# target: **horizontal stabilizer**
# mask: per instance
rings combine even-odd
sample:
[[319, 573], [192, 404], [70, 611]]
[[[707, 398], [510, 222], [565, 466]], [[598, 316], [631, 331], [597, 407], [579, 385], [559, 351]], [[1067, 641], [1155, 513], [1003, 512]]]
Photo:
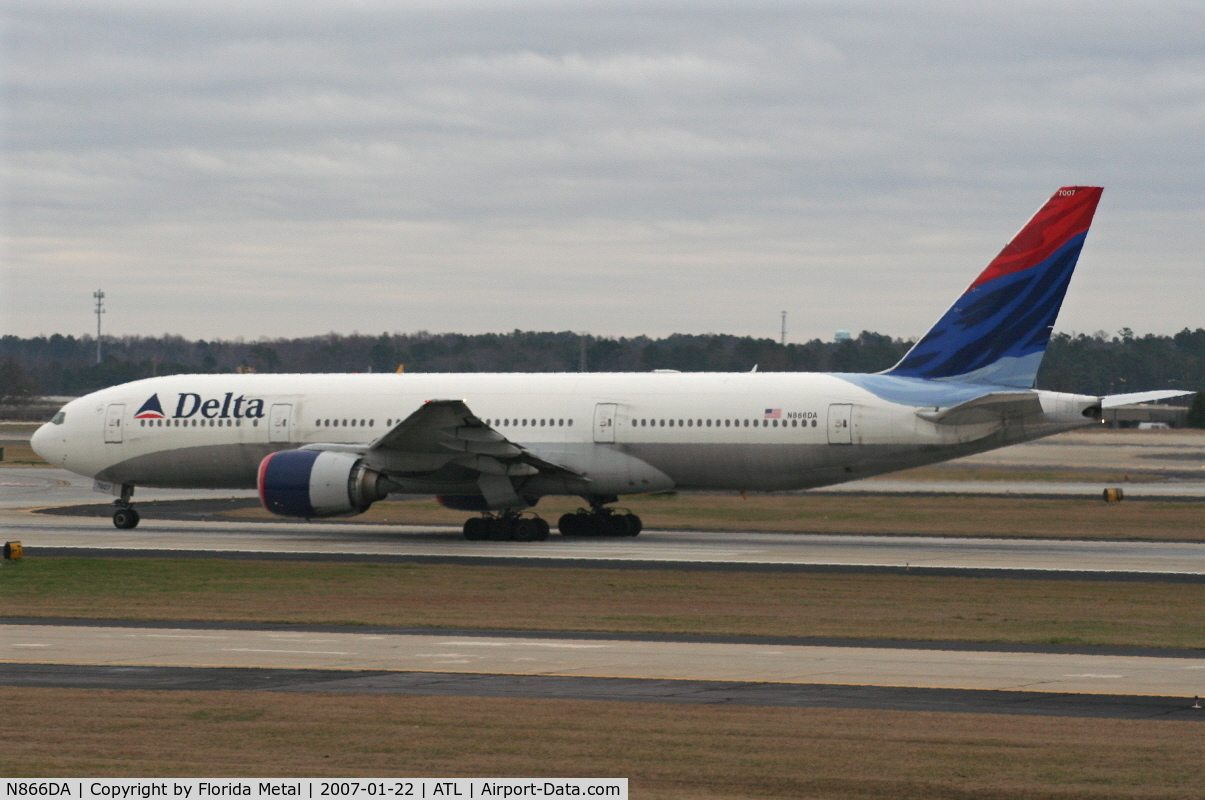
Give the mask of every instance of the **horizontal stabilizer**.
[[994, 392], [945, 408], [938, 407], [918, 409], [916, 415], [921, 418], [934, 423], [944, 425], [958, 425], [1000, 421], [1003, 417], [1041, 414], [1042, 408], [1037, 393], [1030, 391], [1018, 392]]
[[1196, 394], [1196, 392], [1180, 390], [1154, 390], [1156, 391], [1140, 392], [1103, 396], [1101, 400], [1101, 408], [1112, 408], [1124, 405], [1153, 402], [1166, 399]]

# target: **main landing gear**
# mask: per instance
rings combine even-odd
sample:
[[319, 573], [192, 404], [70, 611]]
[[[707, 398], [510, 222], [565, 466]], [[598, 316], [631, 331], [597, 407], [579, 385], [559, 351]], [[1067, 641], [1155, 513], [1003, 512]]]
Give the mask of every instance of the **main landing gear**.
[[140, 523], [140, 515], [130, 502], [134, 489], [132, 485], [122, 484], [120, 498], [114, 501], [115, 509], [113, 513], [113, 523], [117, 529], [133, 529]]
[[525, 542], [546, 540], [550, 534], [550, 525], [540, 517], [525, 518], [514, 512], [504, 512], [496, 515], [486, 515], [471, 518], [464, 523], [463, 534], [465, 539], [476, 541], [490, 540], [495, 541], [518, 541]]
[[608, 507], [596, 506], [589, 510], [581, 509], [576, 512], [563, 515], [559, 520], [558, 527], [563, 536], [606, 536], [615, 537], [636, 536], [642, 531], [642, 522], [639, 516], [629, 512], [621, 513]]

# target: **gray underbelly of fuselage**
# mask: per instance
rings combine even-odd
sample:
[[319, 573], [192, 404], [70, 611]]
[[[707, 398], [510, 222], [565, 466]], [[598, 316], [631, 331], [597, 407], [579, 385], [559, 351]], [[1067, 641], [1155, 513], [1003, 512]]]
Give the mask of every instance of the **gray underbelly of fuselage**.
[[146, 487], [190, 489], [256, 489], [258, 465], [269, 453], [291, 447], [287, 445], [260, 443], [232, 443], [165, 450], [137, 456], [108, 467], [95, 477], [100, 480]]
[[821, 487], [975, 454], [1001, 445], [992, 439], [956, 445], [879, 445], [871, 444], [827, 445], [752, 444], [735, 446], [702, 444], [646, 445], [623, 445], [623, 450], [663, 471], [674, 480], [676, 488], [684, 490], [716, 490], [787, 491]]
[[[727, 444], [711, 443], [579, 444], [566, 449], [609, 448], [644, 461], [669, 476], [679, 490], [711, 490], [787, 491], [818, 487], [939, 462], [996, 448], [1019, 440], [1004, 441], [1004, 435], [992, 435], [976, 441], [952, 445], [798, 444]], [[167, 450], [141, 455], [111, 466], [95, 476], [100, 480], [159, 488], [255, 489], [259, 464], [269, 453], [296, 445], [233, 443]], [[475, 491], [471, 480], [463, 485], [432, 486], [434, 492]], [[423, 491], [424, 482], [419, 478], [408, 491]], [[642, 490], [634, 484], [632, 494]]]

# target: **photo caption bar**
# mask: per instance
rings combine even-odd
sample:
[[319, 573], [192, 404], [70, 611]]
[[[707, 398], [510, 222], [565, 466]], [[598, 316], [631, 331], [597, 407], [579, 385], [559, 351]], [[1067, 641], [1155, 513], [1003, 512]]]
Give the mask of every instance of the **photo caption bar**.
[[253, 800], [272, 798], [383, 798], [489, 798], [538, 798], [567, 797], [628, 799], [628, 782], [626, 778], [604, 779], [560, 778], [465, 778], [259, 779], [70, 779], [7, 780], [3, 781], [3, 798], [71, 798], [75, 800], [154, 800], [161, 797], [179, 800], [212, 800], [216, 798], [246, 798]]

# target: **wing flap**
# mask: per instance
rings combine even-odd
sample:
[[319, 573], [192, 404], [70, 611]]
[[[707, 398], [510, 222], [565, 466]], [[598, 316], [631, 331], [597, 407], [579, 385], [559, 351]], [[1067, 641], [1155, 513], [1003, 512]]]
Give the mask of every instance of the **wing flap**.
[[404, 472], [410, 475], [434, 472], [450, 464], [490, 476], [517, 477], [533, 475], [541, 472], [578, 479], [585, 479], [581, 474], [537, 456], [484, 423], [462, 400], [430, 400], [368, 447], [366, 453], [380, 463], [386, 472]]

